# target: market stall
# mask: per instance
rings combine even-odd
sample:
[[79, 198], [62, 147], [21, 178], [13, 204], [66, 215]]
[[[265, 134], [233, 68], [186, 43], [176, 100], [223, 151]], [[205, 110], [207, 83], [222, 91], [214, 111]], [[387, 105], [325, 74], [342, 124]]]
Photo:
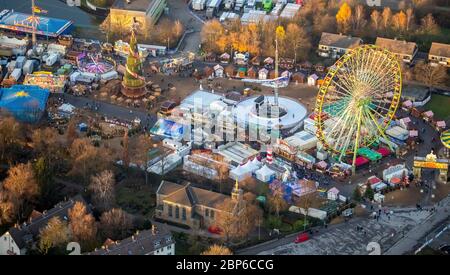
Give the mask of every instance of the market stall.
[[325, 171], [327, 169], [328, 165], [324, 160], [321, 161], [315, 164], [317, 169], [321, 171]]
[[240, 181], [245, 179], [249, 177], [251, 177], [251, 171], [248, 170], [241, 165], [240, 165], [235, 168], [231, 170], [230, 169], [229, 177], [234, 180]]
[[334, 201], [339, 199], [339, 195], [340, 191], [335, 187], [332, 188], [327, 191], [327, 197], [329, 200], [333, 200]]
[[276, 173], [265, 165], [264, 166], [255, 172], [256, 178], [261, 181], [265, 182], [269, 182], [275, 178]]

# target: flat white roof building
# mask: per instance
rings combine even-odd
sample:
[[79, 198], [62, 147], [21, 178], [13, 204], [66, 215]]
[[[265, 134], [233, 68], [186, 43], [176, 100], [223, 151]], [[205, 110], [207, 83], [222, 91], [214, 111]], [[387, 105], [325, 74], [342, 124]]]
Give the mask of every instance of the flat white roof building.
[[250, 147], [249, 145], [243, 144], [239, 142], [231, 142], [226, 144], [225, 144], [218, 147], [217, 152], [219, 154], [223, 156], [229, 160], [237, 164], [243, 164], [249, 159], [257, 155], [258, 151]]

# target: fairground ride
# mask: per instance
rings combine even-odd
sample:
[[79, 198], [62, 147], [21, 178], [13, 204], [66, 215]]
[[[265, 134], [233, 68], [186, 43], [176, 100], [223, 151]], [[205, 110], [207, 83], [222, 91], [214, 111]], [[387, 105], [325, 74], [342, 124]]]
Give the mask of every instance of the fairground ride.
[[[331, 67], [319, 89], [315, 109], [315, 125], [317, 129], [316, 135], [325, 148], [341, 161], [345, 157], [351, 157], [353, 172], [355, 168], [355, 161], [358, 154], [358, 149], [370, 146], [382, 137], [388, 140], [385, 136], [385, 131], [393, 118], [399, 104], [402, 86], [401, 69], [398, 59], [393, 53], [373, 45], [364, 45], [351, 50], [345, 54]], [[326, 113], [333, 121], [327, 128], [324, 123], [325, 116], [321, 113]]]

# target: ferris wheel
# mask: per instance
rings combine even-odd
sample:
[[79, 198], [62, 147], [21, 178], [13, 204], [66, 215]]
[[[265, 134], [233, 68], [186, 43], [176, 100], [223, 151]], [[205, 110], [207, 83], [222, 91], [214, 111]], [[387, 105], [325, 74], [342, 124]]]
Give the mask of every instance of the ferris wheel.
[[401, 69], [398, 59], [393, 53], [373, 45], [364, 45], [351, 50], [343, 55], [329, 70], [321, 86], [316, 100], [315, 117], [316, 135], [325, 148], [340, 160], [345, 156], [352, 157], [352, 166], [355, 167], [355, 161], [358, 153], [358, 149], [369, 146], [375, 142], [378, 142], [380, 137], [384, 137], [384, 133], [395, 113], [399, 104], [402, 84], [401, 79]]

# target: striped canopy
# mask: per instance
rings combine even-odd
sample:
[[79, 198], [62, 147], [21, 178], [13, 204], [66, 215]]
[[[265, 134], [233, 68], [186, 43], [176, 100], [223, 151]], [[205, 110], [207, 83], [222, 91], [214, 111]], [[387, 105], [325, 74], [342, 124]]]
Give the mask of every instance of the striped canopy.
[[441, 134], [441, 141], [446, 148], [450, 148], [450, 129], [445, 131]]

